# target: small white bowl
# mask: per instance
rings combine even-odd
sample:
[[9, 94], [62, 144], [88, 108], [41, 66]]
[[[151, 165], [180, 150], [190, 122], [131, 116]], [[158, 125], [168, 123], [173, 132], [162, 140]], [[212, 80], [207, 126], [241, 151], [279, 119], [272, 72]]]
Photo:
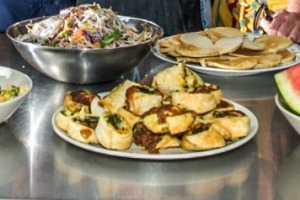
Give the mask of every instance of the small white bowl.
[[5, 87], [13, 85], [18, 86], [23, 86], [27, 89], [26, 93], [19, 96], [11, 100], [0, 102], [0, 124], [8, 120], [21, 104], [30, 92], [33, 84], [31, 79], [25, 74], [18, 71], [10, 68], [8, 67], [0, 66], [0, 84], [2, 88], [7, 88]]
[[280, 101], [279, 98], [278, 93], [275, 97], [275, 102], [277, 106], [281, 112], [285, 117], [291, 125], [296, 131], [299, 135], [300, 133], [300, 116], [298, 116], [285, 108]]

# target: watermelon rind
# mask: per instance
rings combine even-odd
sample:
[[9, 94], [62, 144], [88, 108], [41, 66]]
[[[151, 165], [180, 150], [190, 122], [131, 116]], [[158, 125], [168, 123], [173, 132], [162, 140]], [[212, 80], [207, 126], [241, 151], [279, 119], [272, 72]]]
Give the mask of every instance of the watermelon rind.
[[286, 71], [283, 71], [276, 74], [275, 75], [275, 80], [277, 88], [280, 101], [284, 106], [286, 108], [293, 113], [299, 116], [300, 116], [300, 94], [296, 91], [295, 91], [290, 82], [288, 77], [285, 72]]

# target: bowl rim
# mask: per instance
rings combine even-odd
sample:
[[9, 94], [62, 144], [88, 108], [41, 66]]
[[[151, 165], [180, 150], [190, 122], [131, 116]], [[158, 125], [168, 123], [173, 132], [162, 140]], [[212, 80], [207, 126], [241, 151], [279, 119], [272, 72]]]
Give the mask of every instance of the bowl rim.
[[284, 107], [280, 101], [279, 96], [279, 94], [276, 94], [275, 97], [275, 102], [278, 108], [283, 112], [289, 116], [299, 120], [300, 122], [300, 116], [297, 115], [293, 113]]
[[139, 46], [147, 44], [156, 43], [158, 39], [159, 39], [164, 35], [164, 31], [162, 27], [156, 23], [149, 20], [144, 19], [135, 17], [125, 16], [121, 15], [117, 15], [122, 21], [131, 20], [136, 20], [150, 24], [155, 27], [159, 30], [154, 32], [155, 35], [150, 39], [144, 42], [123, 46], [112, 48], [98, 48], [92, 49], [86, 48], [80, 49], [76, 48], [65, 48], [59, 47], [45, 46], [33, 43], [25, 42], [19, 40], [12, 36], [10, 33], [11, 30], [17, 27], [21, 24], [28, 23], [31, 21], [35, 21], [45, 19], [49, 19], [47, 18], [53, 17], [53, 15], [51, 16], [45, 16], [33, 18], [28, 19], [17, 22], [14, 23], [7, 27], [6, 31], [5, 32], [8, 38], [12, 41], [16, 43], [34, 47], [38, 47], [53, 50], [61, 50], [74, 51], [78, 51], [83, 52], [81, 51], [95, 52], [100, 50], [103, 51], [108, 51], [125, 49]]
[[27, 95], [31, 92], [33, 86], [33, 82], [31, 78], [26, 74], [22, 72], [12, 68], [5, 66], [0, 65], [0, 70], [1, 68], [3, 69], [7, 69], [12, 71], [13, 73], [17, 73], [21, 75], [26, 79], [27, 79], [28, 83], [29, 83], [29, 87], [28, 87], [26, 92], [24, 94], [20, 95], [13, 99], [7, 101], [1, 102], [0, 101], [0, 106], [4, 106], [12, 103], [18, 101]]

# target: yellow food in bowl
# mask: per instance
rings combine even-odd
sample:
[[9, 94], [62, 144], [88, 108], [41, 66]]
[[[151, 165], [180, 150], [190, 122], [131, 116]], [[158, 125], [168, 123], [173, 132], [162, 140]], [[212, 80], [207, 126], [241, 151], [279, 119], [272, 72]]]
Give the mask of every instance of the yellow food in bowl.
[[25, 86], [19, 86], [11, 85], [7, 87], [5, 88], [7, 89], [2, 89], [0, 85], [0, 103], [3, 102], [13, 99], [21, 95], [25, 94], [27, 90]]

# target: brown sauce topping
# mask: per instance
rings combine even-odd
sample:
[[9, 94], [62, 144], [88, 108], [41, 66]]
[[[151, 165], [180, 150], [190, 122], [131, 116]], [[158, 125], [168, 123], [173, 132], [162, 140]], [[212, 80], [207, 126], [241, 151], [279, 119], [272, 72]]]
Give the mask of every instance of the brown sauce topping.
[[89, 105], [90, 103], [96, 95], [84, 90], [75, 90], [77, 91], [72, 91], [70, 94], [72, 98], [73, 101], [86, 105]]
[[217, 118], [230, 117], [234, 117], [245, 116], [245, 113], [241, 112], [243, 111], [233, 110], [229, 110], [225, 111], [214, 111], [213, 116], [213, 117]]
[[222, 100], [221, 100], [219, 104], [218, 103], [217, 108], [227, 108], [233, 106], [232, 104], [226, 101]]
[[139, 123], [136, 123], [133, 129], [133, 132], [134, 142], [136, 145], [144, 147], [148, 152], [149, 153], [159, 153], [159, 149], [156, 148], [157, 143], [162, 139], [162, 136], [153, 133], [145, 127], [143, 123], [141, 122], [137, 122]]
[[206, 86], [199, 87], [195, 89], [192, 93], [209, 93], [219, 90], [219, 87], [215, 85], [204, 85]]
[[159, 123], [165, 123], [166, 121], [166, 117], [169, 116], [177, 115], [182, 113], [182, 111], [179, 107], [169, 104], [165, 105], [163, 105], [159, 107], [156, 107], [152, 108], [148, 111], [143, 114], [143, 118], [144, 117], [151, 114], [156, 114], [158, 115]]

